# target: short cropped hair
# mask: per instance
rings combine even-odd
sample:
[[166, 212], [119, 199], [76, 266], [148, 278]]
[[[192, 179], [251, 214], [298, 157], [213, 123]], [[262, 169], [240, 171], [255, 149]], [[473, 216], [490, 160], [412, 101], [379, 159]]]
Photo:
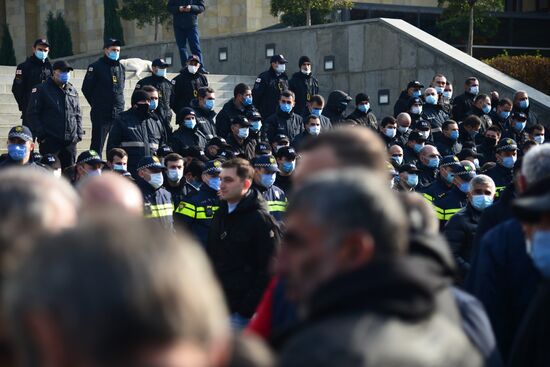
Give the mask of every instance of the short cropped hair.
[[222, 163], [222, 168], [229, 169], [235, 168], [237, 176], [242, 180], [248, 179], [252, 181], [254, 174], [254, 169], [250, 163], [250, 162], [242, 158], [234, 158], [229, 160]]

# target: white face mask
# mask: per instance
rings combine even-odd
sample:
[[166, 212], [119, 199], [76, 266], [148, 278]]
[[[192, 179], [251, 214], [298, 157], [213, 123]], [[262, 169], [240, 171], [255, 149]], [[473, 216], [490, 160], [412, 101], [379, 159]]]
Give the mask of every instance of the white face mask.
[[419, 131], [419, 133], [423, 138], [428, 139], [430, 132], [428, 131]]
[[276, 72], [280, 74], [284, 73], [286, 70], [286, 64], [278, 64], [276, 68]]
[[188, 65], [187, 68], [189, 73], [194, 74], [196, 74], [198, 70], [198, 66], [192, 65]]
[[412, 114], [416, 114], [418, 115], [422, 113], [422, 106], [415, 106], [411, 107], [411, 112]]
[[156, 189], [160, 188], [163, 184], [164, 182], [162, 173], [153, 173], [155, 174], [150, 174], [150, 180], [147, 182], [155, 189]]
[[311, 69], [309, 68], [301, 68], [301, 72], [306, 75], [312, 74], [311, 73]]

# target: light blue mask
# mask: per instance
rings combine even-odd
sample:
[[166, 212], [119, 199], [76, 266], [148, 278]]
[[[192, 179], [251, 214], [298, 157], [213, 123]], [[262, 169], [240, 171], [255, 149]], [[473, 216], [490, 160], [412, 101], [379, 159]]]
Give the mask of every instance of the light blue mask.
[[274, 183], [276, 179], [276, 174], [274, 173], [270, 173], [272, 174], [261, 174], [261, 185], [266, 188], [270, 188]]
[[516, 156], [511, 156], [513, 157], [504, 157], [502, 160], [502, 165], [506, 168], [512, 169], [514, 166], [516, 162], [517, 158]]
[[436, 87], [435, 86], [436, 91], [438, 94], [442, 94], [444, 91], [444, 87], [438, 87], [440, 86]]
[[464, 193], [468, 193], [470, 190], [470, 183], [468, 182], [463, 182], [459, 187], [460, 191]]
[[239, 128], [238, 136], [243, 139], [244, 139], [248, 138], [249, 134], [249, 128]]
[[394, 156], [392, 154], [391, 158], [397, 165], [401, 165], [403, 161], [403, 156], [396, 156], [398, 155]]
[[156, 72], [155, 75], [159, 77], [165, 77], [167, 73], [167, 69], [164, 68], [164, 69], [159, 68]]
[[473, 86], [469, 88], [469, 93], [475, 95], [477, 95], [479, 92], [479, 86]]
[[550, 278], [550, 231], [535, 231], [531, 243], [531, 250], [530, 255], [532, 259], [535, 266], [544, 278], [546, 279]]
[[370, 108], [370, 104], [362, 104], [358, 105], [358, 110], [364, 113], [368, 113], [367, 112]]
[[391, 139], [392, 139], [396, 136], [397, 130], [396, 128], [386, 128], [385, 133], [384, 131], [385, 136]]
[[295, 167], [295, 161], [291, 162], [283, 162], [281, 166], [282, 171], [287, 174], [289, 174], [294, 171]]
[[421, 91], [419, 90], [415, 90], [414, 92], [413, 90], [412, 97], [416, 97], [416, 98], [421, 96]]
[[292, 109], [292, 105], [287, 103], [280, 103], [280, 108], [282, 112], [286, 113], [290, 113]]
[[213, 189], [213, 190], [218, 191], [220, 190], [221, 182], [221, 178], [219, 177], [213, 177], [208, 179], [208, 186]]
[[59, 76], [60, 81], [64, 84], [67, 84], [70, 80], [71, 79], [70, 72], [61, 72]]
[[444, 98], [449, 99], [453, 98], [452, 97], [452, 94], [454, 94], [450, 91], [444, 91], [443, 94]]
[[529, 99], [525, 100], [522, 100], [519, 102], [519, 106], [521, 109], [525, 109], [529, 107]]
[[482, 111], [486, 114], [488, 114], [491, 110], [491, 105], [484, 105], [482, 109]]
[[310, 126], [308, 129], [309, 134], [315, 136], [319, 135], [321, 131], [321, 127], [316, 125], [312, 125], [314, 126]]
[[249, 97], [245, 97], [243, 100], [243, 104], [244, 106], [248, 106], [252, 105], [253, 101], [253, 99], [250, 95]]
[[118, 61], [119, 57], [120, 57], [120, 53], [116, 51], [110, 51], [107, 56], [108, 56], [108, 58], [114, 61]]
[[440, 159], [436, 157], [437, 158], [430, 158], [428, 162], [427, 166], [431, 168], [437, 168], [439, 166], [440, 160]]
[[459, 137], [459, 131], [457, 130], [455, 130], [451, 132], [449, 138], [452, 140], [456, 141]]
[[416, 174], [408, 174], [407, 181], [407, 185], [410, 187], [415, 187], [418, 185], [419, 179], [418, 175]]
[[450, 172], [446, 175], [445, 179], [449, 184], [453, 182], [455, 175], [451, 172]]
[[48, 56], [48, 52], [39, 50], [36, 50], [35, 53], [35, 55], [39, 60], [44, 61]]
[[515, 122], [514, 125], [514, 130], [518, 132], [520, 132], [524, 130], [526, 126], [526, 122]]
[[499, 117], [504, 120], [508, 119], [509, 115], [510, 117], [510, 112], [508, 111], [500, 111], [499, 113]]
[[492, 205], [494, 200], [493, 197], [486, 195], [473, 195], [472, 198], [472, 205], [476, 210], [481, 211]]
[[260, 130], [262, 126], [262, 122], [260, 121], [253, 121], [251, 124], [251, 130], [255, 132], [261, 131]]
[[215, 100], [211, 99], [206, 99], [204, 105], [205, 109], [210, 110], [212, 110], [214, 108], [215, 104]]
[[315, 109], [315, 108], [311, 110], [311, 114], [319, 117], [321, 116], [323, 109]]
[[151, 110], [155, 110], [158, 106], [158, 100], [151, 99], [150, 101], [149, 108]]
[[196, 125], [196, 120], [192, 119], [185, 119], [184, 122], [184, 126], [189, 129], [194, 129], [194, 128]]
[[414, 148], [415, 153], [419, 153], [422, 149], [425, 146], [422, 144], [415, 144], [413, 150]]
[[425, 99], [426, 103], [432, 105], [436, 105], [437, 103], [437, 97], [436, 97], [432, 95], [429, 95], [425, 97]]
[[8, 147], [8, 153], [11, 159], [15, 161], [20, 161], [24, 159], [26, 157], [27, 153], [27, 146], [24, 144], [9, 144]]

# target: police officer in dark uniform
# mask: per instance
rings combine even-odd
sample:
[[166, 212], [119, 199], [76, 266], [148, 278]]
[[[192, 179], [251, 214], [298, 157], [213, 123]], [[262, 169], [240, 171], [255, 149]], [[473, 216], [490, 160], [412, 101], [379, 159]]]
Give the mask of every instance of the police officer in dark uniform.
[[393, 190], [401, 192], [414, 192], [418, 186], [419, 182], [419, 177], [418, 175], [420, 172], [414, 163], [406, 163], [401, 165], [397, 169], [398, 175], [394, 179], [395, 185], [394, 183]]
[[199, 129], [195, 111], [189, 107], [183, 108], [178, 116], [177, 123], [179, 127], [172, 135], [170, 139], [169, 144], [176, 153], [183, 154], [183, 150], [187, 147], [196, 146], [203, 150], [209, 140], [205, 134]]
[[32, 89], [38, 84], [46, 82], [49, 77], [53, 74], [53, 69], [48, 57], [50, 46], [47, 40], [42, 38], [35, 41], [32, 49], [34, 54], [28, 57], [25, 61], [17, 66], [15, 76], [12, 87], [12, 92], [17, 102], [19, 109], [22, 114], [22, 119], [23, 125], [28, 126], [26, 113]]
[[446, 120], [442, 125], [440, 129], [441, 131], [440, 133], [435, 135], [434, 138], [435, 145], [440, 153], [444, 156], [451, 155], [455, 155], [459, 153], [462, 149], [462, 145], [458, 142], [459, 134], [459, 127], [457, 123], [453, 120]]
[[206, 163], [201, 178], [203, 182], [197, 194], [184, 199], [176, 208], [174, 215], [175, 222], [182, 225], [195, 235], [202, 245], [206, 247], [213, 216], [219, 208], [220, 202], [218, 195], [221, 181], [219, 177], [221, 170], [222, 160], [211, 160]]
[[277, 134], [285, 134], [291, 141], [303, 131], [304, 127], [302, 117], [293, 112], [295, 104], [295, 97], [293, 92], [289, 91], [283, 91], [279, 98], [279, 105], [275, 113], [266, 119], [265, 130], [269, 141], [272, 142]]
[[216, 134], [216, 129], [214, 120], [216, 113], [214, 110], [216, 99], [215, 90], [209, 87], [203, 87], [199, 89], [199, 96], [191, 101], [191, 107], [195, 111], [198, 129], [206, 136], [207, 140], [211, 140]]
[[364, 93], [358, 93], [355, 98], [355, 102], [356, 108], [351, 114], [346, 117], [346, 119], [355, 121], [359, 125], [364, 126], [370, 128], [375, 131], [379, 130], [378, 129], [378, 124], [377, 119], [374, 113], [371, 108], [370, 99], [368, 95]]
[[275, 185], [284, 191], [287, 196], [290, 194], [292, 187], [292, 175], [295, 170], [297, 154], [294, 148], [290, 147], [281, 147], [274, 155], [279, 166], [279, 171], [276, 178]]
[[54, 74], [44, 83], [38, 85], [33, 88], [27, 111], [27, 117], [30, 127], [40, 144], [40, 153], [44, 155], [50, 153], [58, 156], [64, 169], [74, 164], [76, 156], [76, 144], [81, 141], [84, 134], [82, 127], [82, 117], [78, 93], [75, 87], [69, 82], [73, 68], [65, 61], [56, 61], [53, 66]]
[[317, 79], [312, 76], [312, 66], [310, 58], [307, 56], [302, 56], [299, 60], [300, 71], [293, 74], [289, 82], [289, 89], [294, 92], [296, 99], [296, 104], [294, 110], [295, 113], [301, 116], [305, 114], [307, 110], [307, 103], [311, 102], [311, 97], [319, 93], [319, 84]]
[[516, 143], [513, 139], [505, 138], [500, 140], [495, 150], [496, 160], [497, 165], [483, 173], [492, 178], [495, 183], [496, 189], [496, 197], [500, 197], [500, 192], [506, 188], [513, 180], [513, 172], [517, 159], [517, 154], [518, 148]]
[[517, 144], [521, 146], [528, 140], [528, 136], [526, 132], [526, 128], [528, 120], [528, 116], [522, 112], [513, 112], [510, 118], [504, 126], [502, 134], [502, 139], [509, 138], [514, 140]]
[[171, 195], [174, 206], [175, 207], [188, 196], [195, 195], [198, 191], [194, 186], [188, 183], [184, 175], [185, 161], [181, 155], [176, 153], [170, 153], [164, 157], [164, 162], [160, 161], [167, 169], [163, 186]]
[[258, 142], [256, 143], [265, 142], [267, 139], [267, 135], [264, 128], [264, 123], [261, 115], [255, 108], [251, 108], [246, 110], [245, 117], [249, 120], [251, 124], [250, 129], [250, 136]]
[[440, 229], [442, 229], [450, 218], [468, 204], [468, 199], [467, 195], [470, 188], [470, 181], [477, 175], [470, 165], [461, 163], [461, 164], [452, 166], [452, 170], [454, 175], [453, 186], [447, 193], [433, 200], [432, 204], [436, 211], [436, 215], [440, 222]]
[[216, 132], [219, 137], [227, 137], [230, 132], [230, 128], [231, 120], [239, 115], [246, 116], [247, 112], [255, 109], [253, 102], [252, 91], [250, 87], [244, 83], [240, 83], [235, 86], [233, 93], [234, 97], [232, 98], [224, 104], [221, 110], [216, 117]]
[[257, 107], [261, 115], [265, 117], [269, 117], [276, 112], [281, 93], [289, 89], [288, 77], [286, 73], [286, 65], [288, 62], [283, 55], [273, 55], [270, 60], [271, 66], [268, 70], [260, 74], [256, 80], [252, 93], [255, 106]]
[[164, 127], [162, 123], [155, 115], [151, 113], [149, 105], [149, 94], [142, 90], [137, 90], [133, 92], [131, 100], [132, 107], [128, 110], [120, 114], [112, 127], [107, 144], [107, 150], [109, 151], [114, 148], [123, 148], [128, 154], [128, 170], [132, 175], [136, 175], [136, 167], [142, 157], [155, 155], [160, 146], [165, 144], [164, 138], [165, 136]]
[[449, 156], [445, 156], [441, 161], [439, 168], [439, 174], [436, 180], [427, 186], [420, 188], [417, 192], [421, 193], [425, 199], [431, 203], [436, 199], [441, 197], [451, 189], [453, 184], [454, 178], [454, 173], [453, 171], [457, 169], [460, 164], [459, 159], [455, 156], [451, 155]]
[[95, 150], [101, 155], [108, 134], [114, 122], [124, 110], [125, 68], [119, 63], [121, 42], [115, 39], [108, 39], [105, 43], [103, 49], [104, 54], [95, 62], [89, 65], [82, 87], [82, 91], [91, 108], [92, 133], [90, 149]]
[[420, 152], [425, 145], [427, 139], [417, 131], [412, 131], [409, 136], [407, 142], [403, 148], [404, 158], [404, 163], [414, 163], [418, 162]]
[[189, 107], [192, 100], [199, 97], [199, 89], [208, 86], [208, 80], [206, 76], [199, 71], [200, 64], [198, 56], [192, 55], [188, 59], [186, 67], [182, 68], [178, 76], [171, 80], [174, 89], [170, 101], [170, 106], [176, 113], [177, 120], [179, 113], [183, 107]]
[[7, 143], [8, 154], [0, 156], [0, 169], [10, 167], [21, 167], [44, 168], [44, 166], [33, 159], [32, 153], [35, 146], [32, 134], [29, 128], [25, 126], [16, 126], [11, 128], [8, 134], [8, 145]]
[[140, 89], [144, 86], [149, 85], [157, 89], [158, 93], [158, 105], [155, 111], [163, 124], [166, 132], [169, 138], [172, 131], [171, 125], [172, 115], [172, 111], [170, 107], [170, 101], [173, 90], [173, 85], [166, 77], [168, 65], [164, 59], [159, 58], [152, 61], [152, 75], [142, 79], [137, 83], [135, 89]]
[[231, 132], [227, 139], [227, 143], [235, 153], [249, 160], [251, 160], [255, 155], [255, 149], [257, 144], [256, 140], [250, 137], [250, 127], [251, 125], [247, 118], [242, 116], [238, 116], [232, 120], [231, 125]]
[[283, 222], [283, 217], [287, 204], [287, 199], [284, 191], [278, 187], [274, 185], [277, 175], [279, 171], [276, 159], [273, 155], [265, 156], [265, 155], [256, 157], [251, 162], [254, 168], [254, 172], [253, 187], [260, 192], [264, 199], [267, 201], [269, 213], [279, 222]]
[[173, 231], [173, 213], [174, 207], [172, 203], [172, 199], [170, 193], [163, 188], [163, 171], [167, 170], [160, 162], [156, 156], [145, 156], [138, 161], [137, 168], [137, 172], [136, 183], [142, 193], [144, 200], [144, 213], [145, 217], [157, 223], [167, 230]]

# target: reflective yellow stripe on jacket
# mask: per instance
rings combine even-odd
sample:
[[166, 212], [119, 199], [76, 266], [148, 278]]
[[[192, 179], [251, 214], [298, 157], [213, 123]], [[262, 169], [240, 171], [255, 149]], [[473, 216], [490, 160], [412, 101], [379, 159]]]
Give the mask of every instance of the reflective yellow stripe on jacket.
[[186, 202], [180, 202], [176, 210], [176, 212], [182, 215], [187, 216], [191, 218], [195, 218], [196, 212], [196, 206]]
[[151, 205], [150, 207], [151, 213], [146, 214], [145, 217], [148, 218], [158, 218], [162, 217], [171, 216], [173, 212], [174, 208], [172, 203], [168, 204]]
[[431, 203], [432, 202], [434, 201], [434, 198], [430, 195], [426, 193], [424, 193], [423, 196], [427, 201]]
[[499, 186], [501, 187], [496, 187], [496, 190], [495, 197], [500, 197], [501, 192], [507, 187], [505, 186]]
[[268, 201], [268, 208], [270, 213], [273, 212], [285, 212], [286, 210], [287, 202], [283, 201]]
[[215, 214], [219, 208], [219, 206], [196, 206], [192, 204], [185, 202], [181, 202], [176, 210], [176, 212], [182, 215], [195, 219], [212, 219]]
[[462, 209], [463, 208], [443, 209], [438, 207], [434, 205], [434, 210], [435, 208], [437, 218], [442, 221], [446, 221], [450, 220], [452, 216]]

